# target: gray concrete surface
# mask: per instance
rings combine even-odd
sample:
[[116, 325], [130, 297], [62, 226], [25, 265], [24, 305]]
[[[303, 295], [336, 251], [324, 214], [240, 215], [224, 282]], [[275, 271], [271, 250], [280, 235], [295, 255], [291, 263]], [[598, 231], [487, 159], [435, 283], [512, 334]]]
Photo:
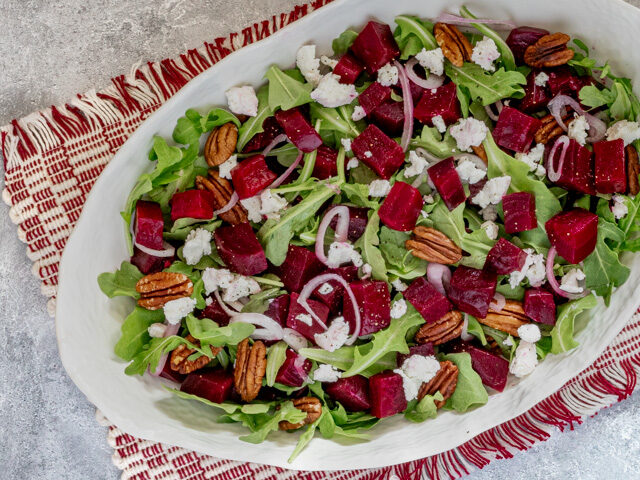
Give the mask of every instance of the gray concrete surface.
[[[0, 35], [0, 124], [45, 106], [62, 102], [75, 93], [106, 84], [111, 76], [125, 72], [138, 60], [154, 60], [173, 55], [252, 21], [289, 8], [296, 2], [287, 0], [233, 1], [139, 0], [123, 2], [115, 0], [0, 0], [2, 27]], [[0, 202], [0, 478], [10, 480], [117, 479], [121, 474], [111, 463], [111, 451], [106, 442], [106, 430], [94, 421], [94, 409], [67, 377], [58, 359], [53, 321], [48, 317], [37, 279], [30, 272], [31, 265], [8, 217], [8, 207]], [[497, 461], [468, 479], [629, 479], [640, 478], [640, 393], [631, 398], [601, 413], [573, 431], [553, 434], [551, 439], [508, 461]]]

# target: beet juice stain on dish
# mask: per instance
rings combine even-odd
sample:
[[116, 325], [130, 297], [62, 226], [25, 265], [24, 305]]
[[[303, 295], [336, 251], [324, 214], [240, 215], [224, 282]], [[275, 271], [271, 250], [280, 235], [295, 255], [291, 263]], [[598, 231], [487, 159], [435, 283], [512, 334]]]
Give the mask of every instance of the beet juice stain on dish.
[[[525, 377], [549, 354], [560, 354], [575, 347], [573, 324], [576, 315], [595, 306], [599, 296], [606, 301], [630, 274], [619, 258], [624, 251], [638, 251], [638, 160], [640, 103], [627, 82], [591, 59], [585, 44], [562, 33], [475, 17], [464, 7], [460, 15], [444, 14], [433, 22], [400, 15], [394, 27], [371, 20], [359, 32], [348, 30], [333, 41], [334, 56], [317, 58], [315, 45], [299, 46], [293, 69], [268, 68], [267, 83], [257, 90], [243, 85], [227, 90], [228, 108], [215, 108], [204, 116], [189, 109], [173, 130], [174, 147], [157, 136], [150, 154], [156, 169], [140, 177], [121, 214], [127, 223], [131, 258], [114, 273], [103, 273], [97, 281], [106, 296], [131, 296], [138, 304], [126, 319], [114, 352], [127, 363], [125, 374], [161, 376], [175, 383], [174, 394], [220, 408], [223, 422], [242, 422], [250, 431], [241, 439], [258, 444], [274, 430], [305, 430], [289, 460], [293, 460], [316, 433], [366, 440], [363, 432], [387, 417], [402, 413], [409, 422], [423, 422], [436, 416], [441, 408], [463, 412], [486, 404], [489, 392], [503, 392], [510, 376]], [[471, 24], [478, 32], [464, 34], [457, 26]], [[208, 136], [203, 154], [198, 149], [203, 135]]]

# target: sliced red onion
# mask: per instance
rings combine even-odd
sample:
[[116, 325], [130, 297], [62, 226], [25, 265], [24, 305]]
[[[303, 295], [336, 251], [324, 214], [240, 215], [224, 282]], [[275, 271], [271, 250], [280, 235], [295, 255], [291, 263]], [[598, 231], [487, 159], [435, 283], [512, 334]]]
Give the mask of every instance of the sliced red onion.
[[487, 172], [487, 165], [482, 159], [482, 158], [474, 154], [468, 153], [460, 153], [453, 156], [454, 160], [456, 161], [464, 159], [472, 162], [477, 168]]
[[[500, 114], [503, 108], [503, 106], [502, 101], [499, 100], [494, 103], [495, 104], [487, 105], [484, 108], [486, 112], [490, 119], [494, 121], [498, 121], [499, 117]], [[498, 114], [494, 113], [493, 109], [494, 105], [496, 107], [497, 113]]]
[[[164, 369], [169, 353], [164, 353], [160, 358], [158, 364], [156, 368], [153, 372], [149, 372], [151, 376], [157, 377], [161, 374]], [[165, 332], [162, 338], [166, 338], [177, 334], [180, 328], [181, 324], [179, 321], [176, 325], [165, 323], [166, 327]]]
[[225, 213], [229, 211], [236, 205], [239, 200], [239, 196], [238, 196], [237, 192], [234, 191], [229, 201], [225, 206], [218, 210], [214, 211], [214, 216], [216, 216]]
[[553, 271], [555, 259], [557, 252], [556, 248], [553, 246], [549, 249], [546, 264], [546, 269], [547, 279], [551, 287], [556, 294], [562, 297], [572, 300], [578, 299], [587, 295], [591, 292], [585, 288], [581, 294], [575, 294], [569, 293], [561, 289]]
[[468, 316], [466, 313], [464, 316], [463, 325], [460, 337], [464, 341], [469, 341], [473, 340], [474, 336], [468, 333]]
[[401, 145], [404, 152], [406, 152], [409, 146], [413, 129], [413, 113], [414, 107], [408, 78], [405, 69], [398, 61], [394, 61], [394, 66], [398, 69], [400, 82], [402, 90], [404, 114], [404, 125], [401, 140]]
[[277, 136], [276, 136], [268, 146], [263, 150], [262, 155], [266, 157], [267, 156], [268, 156], [272, 149], [278, 144], [288, 140], [288, 138], [285, 134], [281, 134]]
[[430, 284], [434, 287], [441, 293], [446, 296], [446, 287], [448, 287], [452, 274], [448, 266], [432, 262], [427, 265], [427, 278]]
[[416, 153], [428, 160], [430, 165], [440, 162], [442, 159], [434, 155], [422, 147], [419, 147], [415, 149]]
[[256, 329], [250, 337], [259, 340], [275, 341], [283, 338], [284, 334], [282, 326], [277, 322], [271, 318], [263, 314], [248, 312], [236, 313], [231, 319], [229, 323], [249, 323], [263, 328]]
[[425, 89], [438, 89], [443, 83], [446, 77], [435, 75], [430, 73], [427, 79], [422, 78], [415, 72], [414, 68], [418, 61], [414, 56], [405, 65], [405, 69], [407, 77], [414, 83], [419, 86]]
[[337, 214], [338, 218], [335, 234], [335, 240], [338, 242], [343, 242], [347, 241], [349, 223], [350, 219], [350, 215], [348, 207], [344, 206], [336, 206], [327, 211], [318, 228], [315, 245], [315, 252], [317, 257], [323, 264], [328, 265], [328, 260], [324, 250], [324, 242], [326, 231], [332, 220]]
[[152, 249], [141, 244], [136, 241], [134, 245], [143, 252], [149, 255], [161, 258], [166, 258], [173, 257], [175, 253], [175, 248], [167, 242], [163, 240], [163, 250], [158, 250]]
[[564, 131], [568, 131], [568, 127], [561, 118], [566, 106], [570, 106], [578, 115], [583, 115], [589, 124], [589, 136], [586, 140], [590, 142], [596, 142], [602, 140], [606, 133], [607, 127], [605, 122], [601, 119], [584, 111], [579, 102], [567, 95], [558, 94], [548, 103], [548, 107], [551, 114]]
[[416, 179], [411, 183], [412, 187], [417, 188], [423, 183], [425, 178], [427, 174], [426, 171], [425, 171], [416, 177]]
[[292, 329], [288, 328], [283, 328], [283, 338], [284, 342], [288, 344], [293, 350], [297, 351], [308, 346], [306, 338], [296, 331]]
[[[549, 154], [548, 161], [548, 168], [547, 170], [549, 181], [556, 182], [560, 179], [566, 155], [570, 142], [569, 136], [563, 135], [556, 140]], [[561, 146], [563, 151], [561, 151], [557, 169], [555, 167], [555, 156], [557, 149]]]
[[604, 139], [607, 131], [607, 126], [605, 122], [601, 119], [593, 115], [585, 113], [585, 117], [590, 127], [589, 131], [589, 135], [586, 139], [586, 141], [591, 142], [598, 142]]
[[[298, 355], [294, 361], [293, 366], [294, 364], [295, 370], [300, 372], [304, 372], [304, 363], [306, 362], [306, 358], [301, 355]], [[307, 373], [303, 381], [303, 385], [309, 381], [309, 377]]]
[[499, 312], [503, 310], [506, 304], [506, 300], [504, 296], [500, 293], [496, 292], [489, 306], [490, 310], [494, 311], [495, 312]]
[[303, 152], [299, 152], [299, 153], [294, 162], [288, 167], [286, 171], [277, 178], [274, 181], [268, 188], [275, 188], [281, 185], [290, 175], [300, 163], [303, 157]]
[[434, 23], [438, 23], [438, 22], [456, 25], [467, 25], [475, 23], [490, 25], [493, 25], [497, 27], [503, 27], [506, 29], [511, 29], [516, 28], [515, 24], [509, 21], [481, 18], [466, 18], [453, 14], [444, 12], [436, 20], [435, 18]]
[[228, 316], [233, 317], [239, 314], [238, 313], [238, 312], [231, 309], [227, 306], [227, 305], [222, 299], [218, 291], [216, 290], [213, 292], [216, 299], [222, 309]]

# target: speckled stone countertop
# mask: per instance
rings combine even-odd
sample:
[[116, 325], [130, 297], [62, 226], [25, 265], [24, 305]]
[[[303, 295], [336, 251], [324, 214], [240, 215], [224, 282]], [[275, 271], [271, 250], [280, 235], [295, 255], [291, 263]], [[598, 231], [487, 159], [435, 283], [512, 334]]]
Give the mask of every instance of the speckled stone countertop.
[[[138, 60], [157, 60], [174, 55], [257, 20], [288, 9], [297, 2], [289, 0], [198, 0], [194, 1], [178, 0], [0, 0], [2, 31], [0, 35], [0, 125], [46, 106], [63, 102], [76, 93], [107, 84], [109, 78], [127, 71]], [[20, 479], [118, 479], [121, 473], [111, 463], [112, 450], [106, 443], [106, 429], [96, 423], [92, 406], [68, 379], [58, 357], [53, 320], [48, 317], [38, 281], [31, 273], [31, 264], [8, 216], [8, 207], [0, 201], [0, 435], [0, 478], [9, 480]], [[504, 478], [512, 480], [555, 479], [640, 479], [640, 393], [631, 398], [604, 411], [572, 431], [554, 433], [549, 441], [542, 443], [510, 460], [494, 462], [488, 467], [467, 477], [474, 480]], [[640, 6], [640, 0], [631, 0], [632, 4]]]

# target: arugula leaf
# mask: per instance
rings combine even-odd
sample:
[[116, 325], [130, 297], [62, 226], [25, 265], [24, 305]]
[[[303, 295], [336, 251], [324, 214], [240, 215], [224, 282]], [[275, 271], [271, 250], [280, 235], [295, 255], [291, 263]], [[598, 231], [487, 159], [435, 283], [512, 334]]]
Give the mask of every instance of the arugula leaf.
[[369, 221], [362, 236], [356, 241], [355, 246], [360, 249], [364, 261], [372, 266], [372, 277], [377, 280], [381, 280], [388, 281], [385, 262], [383, 257], [378, 247], [380, 243], [378, 236], [379, 224], [380, 220], [376, 209], [370, 213]]
[[420, 423], [428, 419], [436, 418], [437, 414], [437, 408], [434, 402], [444, 400], [442, 395], [439, 391], [434, 395], [427, 395], [418, 402], [414, 400], [411, 403], [405, 411], [404, 416], [406, 419], [415, 423]]
[[114, 348], [114, 353], [120, 358], [126, 361], [132, 360], [143, 348], [148, 343], [151, 338], [148, 333], [148, 328], [151, 324], [164, 322], [164, 313], [162, 309], [152, 311], [136, 306], [134, 310], [127, 316], [121, 328], [121, 336]]
[[551, 332], [552, 344], [551, 353], [556, 354], [568, 351], [579, 345], [574, 338], [574, 322], [577, 315], [583, 311], [594, 308], [597, 304], [597, 298], [591, 294], [579, 299], [571, 301], [562, 305], [557, 308], [557, 320], [555, 325]]
[[466, 411], [470, 408], [480, 406], [486, 404], [488, 400], [488, 395], [480, 377], [472, 368], [471, 358], [468, 353], [453, 353], [451, 354], [443, 355], [441, 359], [450, 361], [457, 365], [459, 371], [456, 389], [445, 405], [445, 408], [454, 410], [461, 413]]
[[200, 113], [193, 109], [189, 109], [185, 112], [185, 116], [179, 118], [172, 134], [174, 141], [185, 145], [199, 142], [200, 137], [202, 133], [207, 132], [218, 126], [228, 123], [234, 123], [236, 127], [240, 127], [240, 122], [235, 115], [226, 110], [220, 108], [216, 108], [209, 111], [204, 118]]
[[107, 272], [103, 273], [98, 276], [98, 285], [102, 292], [110, 298], [118, 296], [127, 296], [138, 299], [140, 295], [135, 289], [136, 283], [144, 276], [136, 266], [127, 261], [123, 261], [119, 269], [112, 273]]
[[132, 362], [125, 368], [125, 374], [130, 375], [143, 375], [149, 368], [151, 371], [155, 370], [162, 355], [171, 351], [183, 344], [207, 357], [212, 358], [211, 351], [207, 352], [184, 338], [177, 336], [171, 336], [160, 338], [151, 338], [150, 342], [143, 347], [132, 359]]
[[195, 269], [197, 265], [192, 266], [180, 261], [175, 261], [170, 267], [164, 270], [164, 271], [168, 272], [181, 273], [187, 276], [193, 284], [193, 292], [190, 298], [196, 299], [196, 308], [200, 309], [204, 309], [206, 305], [204, 297], [204, 283], [201, 277], [201, 272]]
[[[470, 24], [485, 36], [492, 39], [500, 52], [502, 62], [507, 70], [516, 70], [516, 62], [512, 51], [503, 38], [495, 31], [482, 23], [472, 23]], [[469, 10], [465, 5], [460, 8], [460, 15], [466, 18], [473, 19], [477, 18]]]
[[[347, 370], [354, 364], [355, 351], [357, 347], [353, 346], [344, 346], [333, 352], [329, 352], [320, 348], [304, 348], [299, 350], [299, 353], [306, 358], [321, 363], [332, 365], [341, 370]], [[388, 352], [359, 374], [367, 377], [388, 369], [396, 368], [396, 356], [395, 352]], [[369, 343], [361, 346], [362, 352], [366, 352], [371, 348]]]
[[204, 221], [207, 223], [195, 223], [203, 221], [199, 219], [182, 218], [175, 221], [169, 232], [164, 232], [163, 237], [168, 240], [176, 240], [185, 241], [191, 231], [200, 228], [213, 233], [223, 222], [220, 220], [216, 220]]
[[629, 268], [619, 261], [618, 254], [609, 247], [605, 240], [609, 239], [614, 242], [621, 243], [625, 240], [624, 232], [614, 224], [599, 217], [596, 248], [584, 261], [584, 268], [586, 288], [593, 290], [599, 296], [607, 297], [610, 293], [613, 287], [617, 287], [621, 285], [628, 279], [630, 272]]
[[[263, 313], [269, 308], [269, 300], [273, 299], [286, 292], [279, 287], [284, 285], [280, 282], [274, 282], [280, 284], [278, 287], [265, 289], [257, 293], [251, 295], [249, 301], [243, 307], [241, 311], [243, 312], [256, 313]], [[260, 277], [254, 277], [255, 280], [265, 284], [264, 280]], [[268, 280], [266, 281], [269, 283], [272, 281]]]
[[419, 53], [422, 49], [431, 50], [439, 47], [432, 33], [433, 27], [432, 23], [413, 16], [401, 15], [394, 18], [397, 26], [394, 32], [394, 38], [401, 51], [401, 59], [404, 60]]
[[473, 63], [466, 63], [461, 67], [457, 67], [447, 62], [445, 68], [446, 74], [460, 87], [468, 90], [472, 100], [480, 100], [483, 106], [489, 105], [503, 98], [522, 98], [524, 95], [524, 90], [522, 86], [526, 84], [526, 77], [519, 72], [515, 71], [507, 71], [503, 68], [499, 68], [496, 72], [490, 73], [486, 71], [478, 65]]
[[486, 347], [487, 343], [486, 337], [481, 325], [476, 318], [472, 316], [467, 314], [466, 316], [467, 320], [467, 332], [472, 335], [479, 339], [482, 345]]
[[406, 241], [411, 237], [410, 233], [393, 230], [383, 226], [380, 231], [380, 250], [387, 266], [388, 273], [404, 279], [409, 280], [426, 275], [427, 262], [412, 255], [404, 246]]
[[268, 98], [269, 108], [273, 111], [278, 109], [287, 110], [308, 103], [312, 101], [310, 94], [313, 89], [311, 84], [301, 82], [293, 78], [275, 66], [271, 66], [265, 75], [268, 80]]
[[292, 401], [288, 401], [280, 404], [280, 409], [275, 411], [273, 414], [269, 413], [260, 414], [256, 416], [256, 428], [251, 434], [240, 437], [240, 440], [255, 444], [263, 442], [270, 432], [278, 429], [279, 421], [288, 421], [292, 423], [297, 423], [303, 421], [306, 417], [306, 413], [294, 407]]
[[461, 204], [450, 212], [444, 203], [440, 198], [435, 205], [431, 213], [427, 219], [432, 222], [433, 226], [450, 238], [455, 244], [460, 245], [466, 233], [463, 216], [465, 205]]
[[334, 55], [340, 55], [345, 54], [352, 44], [357, 37], [358, 33], [352, 30], [348, 29], [341, 33], [337, 38], [332, 41], [332, 47]]
[[275, 384], [275, 379], [279, 370], [284, 363], [286, 358], [287, 343], [280, 341], [269, 347], [269, 350], [267, 354], [267, 361], [265, 379], [266, 385], [271, 387]]
[[230, 345], [236, 345], [252, 334], [255, 329], [254, 325], [240, 322], [232, 323], [226, 326], [220, 327], [213, 320], [206, 318], [198, 319], [192, 313], [186, 316], [186, 324], [190, 334], [196, 339], [199, 340], [202, 347], [208, 346], [219, 347]]
[[368, 184], [360, 183], [346, 183], [341, 186], [342, 193], [345, 194], [349, 201], [358, 206], [376, 209], [379, 207], [379, 202], [374, 199], [369, 198], [369, 188]]
[[424, 126], [420, 136], [412, 139], [410, 143], [413, 148], [421, 147], [425, 149], [430, 153], [440, 158], [447, 158], [459, 152], [455, 139], [451, 135], [448, 130], [443, 137], [441, 133], [434, 127], [430, 127]]
[[238, 151], [242, 151], [246, 145], [255, 135], [264, 131], [263, 126], [263, 122], [275, 113], [269, 104], [269, 93], [268, 86], [266, 85], [257, 90], [258, 106], [257, 115], [248, 119], [239, 129], [238, 135], [237, 148]]
[[465, 232], [460, 245], [463, 250], [471, 255], [463, 257], [460, 263], [463, 265], [478, 269], [482, 269], [486, 260], [487, 255], [496, 242], [495, 240], [491, 240], [484, 229], [478, 227], [478, 229], [470, 233]]
[[315, 421], [309, 425], [304, 433], [300, 435], [299, 439], [292, 453], [288, 459], [289, 463], [293, 462], [312, 439], [315, 434], [316, 429], [322, 420], [323, 416], [331, 416], [324, 411], [323, 411], [320, 417]]
[[165, 389], [180, 398], [188, 400], [194, 400], [222, 410], [229, 415], [238, 412], [250, 415], [254, 415], [268, 413], [274, 402], [262, 403], [238, 404], [231, 402], [216, 403], [195, 395], [186, 393], [176, 389], [170, 388], [165, 386]]
[[314, 124], [319, 120], [321, 121], [320, 129], [335, 131], [349, 138], [354, 138], [358, 136], [360, 132], [348, 113], [348, 109], [340, 108], [331, 108], [325, 107], [313, 101], [310, 106], [311, 119]]

